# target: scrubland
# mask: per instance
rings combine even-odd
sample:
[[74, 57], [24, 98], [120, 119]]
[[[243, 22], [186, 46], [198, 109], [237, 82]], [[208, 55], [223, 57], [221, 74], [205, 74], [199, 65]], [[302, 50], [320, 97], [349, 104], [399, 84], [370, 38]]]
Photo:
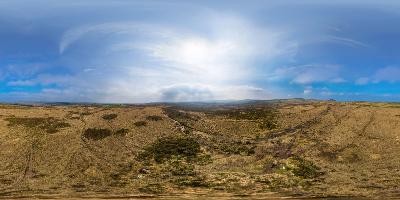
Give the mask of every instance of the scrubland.
[[44, 105], [32, 106], [0, 104], [0, 198], [40, 197], [47, 198], [69, 198], [179, 197], [189, 198], [206, 196], [246, 198], [267, 196], [312, 197], [354, 197], [383, 198], [398, 197], [400, 193], [400, 104], [356, 102], [348, 103], [321, 101], [288, 100], [284, 101], [258, 102], [235, 104], [168, 104], [111, 106], [107, 105]]

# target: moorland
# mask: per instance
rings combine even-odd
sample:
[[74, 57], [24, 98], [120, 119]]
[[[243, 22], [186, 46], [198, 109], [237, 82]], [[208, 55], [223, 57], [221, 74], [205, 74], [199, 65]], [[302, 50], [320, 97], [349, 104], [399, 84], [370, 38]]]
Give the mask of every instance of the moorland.
[[212, 196], [220, 198], [225, 197], [247, 198], [258, 197], [322, 197], [389, 198], [400, 197], [400, 104], [390, 103], [346, 102], [289, 99], [268, 101], [245, 101], [229, 103], [163, 103], [138, 105], [62, 104], [15, 105], [0, 104], [0, 198], [82, 198], [114, 198], [183, 197], [187, 198]]

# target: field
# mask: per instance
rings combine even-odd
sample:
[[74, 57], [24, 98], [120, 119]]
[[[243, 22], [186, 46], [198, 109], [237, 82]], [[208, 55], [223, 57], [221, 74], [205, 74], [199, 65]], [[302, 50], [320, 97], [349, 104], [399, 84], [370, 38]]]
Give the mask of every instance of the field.
[[296, 100], [242, 102], [235, 104], [203, 104], [199, 103], [131, 105], [41, 105], [33, 106], [0, 104], [0, 198], [109, 198], [185, 197], [234, 197], [238, 198], [259, 197], [339, 197], [387, 198], [400, 196], [400, 104], [358, 102], [344, 103], [329, 101], [309, 101]]

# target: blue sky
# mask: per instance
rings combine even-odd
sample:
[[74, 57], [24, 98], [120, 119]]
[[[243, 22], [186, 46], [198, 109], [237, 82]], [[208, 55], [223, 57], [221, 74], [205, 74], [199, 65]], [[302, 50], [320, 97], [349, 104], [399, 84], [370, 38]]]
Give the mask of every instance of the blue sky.
[[75, 1], [25, 0], [0, 0], [0, 101], [56, 101], [133, 103], [159, 101], [186, 101], [290, 98], [296, 97], [341, 100], [400, 101], [400, 95], [400, 4], [395, 1], [275, 1], [210, 1], [169, 1], [159, 0], [127, 1], [118, 0], [112, 1], [92, 0]]

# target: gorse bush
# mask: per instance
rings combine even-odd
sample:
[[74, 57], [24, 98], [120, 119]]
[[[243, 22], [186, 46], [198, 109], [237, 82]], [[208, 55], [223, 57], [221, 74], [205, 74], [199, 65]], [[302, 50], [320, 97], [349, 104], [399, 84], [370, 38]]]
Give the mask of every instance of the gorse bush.
[[295, 176], [298, 176], [304, 178], [308, 178], [310, 179], [318, 177], [320, 174], [321, 176], [321, 172], [318, 171], [321, 169], [312, 162], [296, 156], [294, 157], [292, 157], [291, 160], [293, 162], [294, 166], [291, 170]]
[[273, 118], [275, 115], [275, 111], [271, 109], [254, 109], [248, 108], [246, 109], [241, 109], [225, 110], [209, 111], [208, 113], [209, 115], [224, 116], [228, 118], [240, 120], [256, 120]]
[[155, 194], [163, 193], [165, 191], [165, 187], [159, 183], [151, 183], [139, 188], [139, 191], [144, 193]]
[[119, 115], [115, 114], [107, 114], [105, 115], [104, 115], [101, 117], [105, 120], [113, 120], [114, 119]]
[[115, 131], [115, 135], [123, 136], [127, 134], [128, 132], [129, 134], [129, 129], [124, 128], [120, 128], [122, 129], [119, 129]]
[[186, 120], [197, 121], [201, 118], [200, 117], [184, 112], [177, 110], [173, 108], [164, 108], [163, 111], [167, 116], [175, 120], [179, 121]]
[[225, 110], [212, 111], [208, 111], [207, 114], [210, 116], [221, 116], [232, 119], [241, 120], [249, 120], [258, 122], [259, 126], [259, 128], [263, 129], [267, 129], [269, 130], [277, 128], [276, 115], [276, 111], [272, 109], [268, 108], [260, 109], [250, 108], [245, 109]]
[[188, 137], [168, 137], [159, 139], [151, 145], [146, 148], [144, 152], [138, 158], [145, 159], [153, 158], [157, 163], [161, 163], [173, 157], [178, 157], [185, 158], [190, 160], [196, 157], [200, 152], [200, 145], [195, 139]]
[[83, 134], [83, 137], [87, 138], [85, 139], [96, 140], [101, 140], [112, 135], [112, 131], [110, 129], [94, 128], [89, 128], [88, 130], [87, 128]]
[[205, 178], [200, 176], [186, 176], [188, 177], [183, 177], [176, 180], [175, 183], [175, 184], [179, 186], [190, 187], [210, 187], [210, 184], [206, 182]]
[[145, 121], [138, 121], [133, 124], [137, 127], [146, 126], [147, 124], [147, 122]]
[[163, 119], [161, 116], [153, 115], [149, 116], [147, 116], [146, 119], [150, 121], [159, 121]]
[[227, 154], [233, 154], [246, 155], [251, 155], [255, 153], [255, 146], [251, 145], [246, 145], [238, 143], [224, 143], [217, 145], [215, 148]]
[[172, 107], [168, 107], [163, 109], [164, 114], [165, 114], [170, 118], [177, 121], [178, 122], [185, 127], [184, 132], [187, 134], [193, 131], [193, 129], [192, 127], [194, 122], [198, 121], [200, 118], [199, 116], [187, 113], [187, 112], [180, 111]]
[[26, 117], [27, 118], [21, 117], [14, 117], [10, 118], [6, 118], [5, 120], [9, 122], [8, 126], [22, 126], [28, 128], [33, 128], [42, 129], [46, 131], [48, 133], [54, 133], [58, 132], [60, 128], [70, 127], [70, 124], [67, 123], [55, 118], [50, 117], [46, 118], [42, 118]]

